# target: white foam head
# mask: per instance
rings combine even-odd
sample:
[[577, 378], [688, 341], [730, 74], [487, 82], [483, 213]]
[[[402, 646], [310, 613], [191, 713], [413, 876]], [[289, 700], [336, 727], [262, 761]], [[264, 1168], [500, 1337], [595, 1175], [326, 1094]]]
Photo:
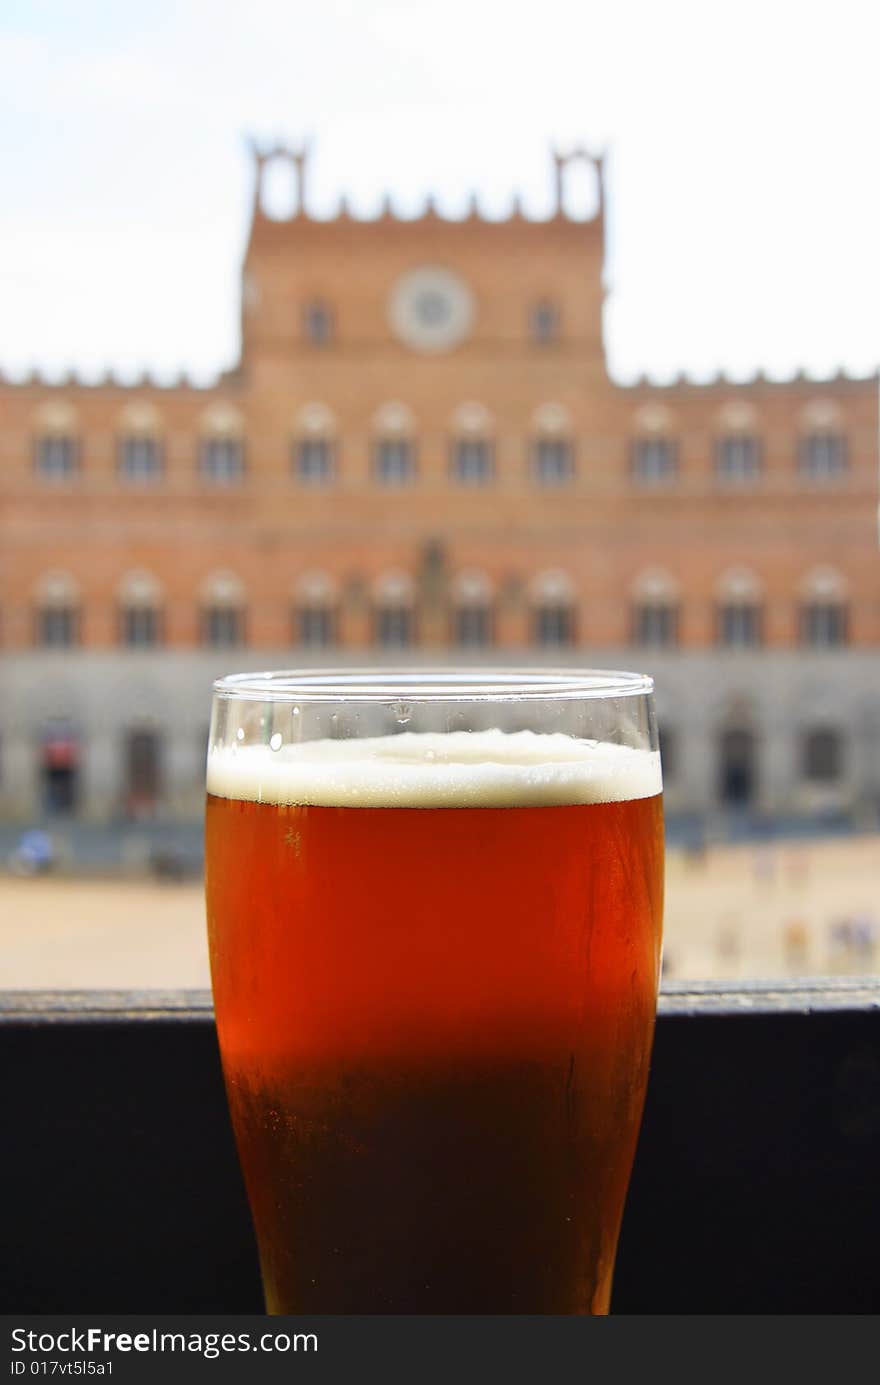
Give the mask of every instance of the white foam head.
[[408, 733], [376, 738], [307, 741], [279, 746], [235, 744], [209, 750], [206, 787], [213, 796], [271, 804], [349, 807], [410, 807], [417, 808], [551, 806], [616, 802], [651, 797], [662, 791], [659, 753], [558, 734], [540, 734], [529, 731], [507, 733], [496, 729], [478, 732]]

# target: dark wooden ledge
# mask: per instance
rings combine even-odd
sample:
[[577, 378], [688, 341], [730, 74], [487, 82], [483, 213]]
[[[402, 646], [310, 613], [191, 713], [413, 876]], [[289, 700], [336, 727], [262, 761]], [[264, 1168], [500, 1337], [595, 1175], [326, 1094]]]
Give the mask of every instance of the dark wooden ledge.
[[[880, 979], [666, 985], [661, 997], [648, 1098], [621, 1240], [613, 1304], [617, 1313], [876, 1313], [880, 1308], [877, 1248], [880, 1243]], [[209, 992], [0, 992], [0, 1069], [4, 1074], [5, 1122], [0, 1168], [6, 1198], [0, 1294], [7, 1313], [254, 1312], [262, 1308], [250, 1223], [229, 1126]]]
[[[662, 988], [659, 1004], [659, 1016], [734, 1016], [746, 1014], [810, 1014], [831, 1011], [860, 1011], [880, 1008], [880, 976], [860, 978], [811, 978], [777, 981], [668, 982]], [[0, 991], [0, 1024], [39, 1023], [87, 1023], [164, 1020], [213, 1022], [212, 996], [207, 989], [178, 990]]]

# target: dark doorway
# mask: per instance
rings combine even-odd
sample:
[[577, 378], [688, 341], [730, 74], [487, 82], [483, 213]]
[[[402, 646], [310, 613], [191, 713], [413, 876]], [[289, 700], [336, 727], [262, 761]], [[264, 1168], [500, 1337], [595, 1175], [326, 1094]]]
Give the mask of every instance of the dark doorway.
[[67, 719], [59, 718], [47, 722], [43, 729], [41, 744], [41, 771], [43, 800], [45, 811], [52, 815], [70, 815], [76, 811], [78, 795], [79, 759], [79, 742], [73, 726]]
[[158, 732], [152, 729], [138, 728], [128, 732], [126, 739], [125, 757], [126, 809], [132, 817], [149, 817], [155, 810], [161, 793], [161, 740]]
[[752, 802], [756, 789], [756, 739], [753, 731], [743, 728], [732, 728], [722, 731], [720, 741], [720, 795], [723, 805], [734, 807], [746, 807]]

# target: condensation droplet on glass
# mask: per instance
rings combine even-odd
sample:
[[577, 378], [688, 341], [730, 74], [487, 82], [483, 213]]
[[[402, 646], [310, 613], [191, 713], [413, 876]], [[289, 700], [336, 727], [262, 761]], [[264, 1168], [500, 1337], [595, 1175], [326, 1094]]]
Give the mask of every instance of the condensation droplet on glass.
[[292, 710], [293, 716], [300, 716], [300, 709], [298, 706], [294, 706]]
[[280, 733], [276, 732], [271, 737], [269, 742], [270, 748], [274, 751], [280, 750], [282, 743], [282, 737]]
[[239, 741], [243, 741], [245, 734], [243, 727], [239, 727], [236, 732], [236, 736]]

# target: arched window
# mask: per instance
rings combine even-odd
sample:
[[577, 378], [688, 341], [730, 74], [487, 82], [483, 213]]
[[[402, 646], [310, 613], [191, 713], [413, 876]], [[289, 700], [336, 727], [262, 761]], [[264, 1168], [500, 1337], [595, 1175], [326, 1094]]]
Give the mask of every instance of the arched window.
[[716, 476], [723, 482], [735, 484], [752, 482], [759, 478], [762, 468], [761, 445], [757, 437], [746, 434], [729, 433], [717, 439], [716, 446], [715, 466]]
[[533, 303], [529, 310], [529, 333], [532, 343], [541, 346], [548, 346], [557, 343], [561, 334], [561, 311], [558, 302], [544, 298]]
[[757, 577], [747, 569], [731, 569], [722, 575], [716, 587], [716, 643], [723, 648], [747, 648], [760, 646], [763, 641], [763, 616], [762, 603], [763, 589]]
[[126, 481], [139, 482], [156, 480], [162, 475], [162, 452], [160, 440], [160, 420], [158, 411], [150, 402], [131, 403], [122, 413], [117, 453], [117, 464], [120, 477]]
[[220, 571], [209, 576], [202, 585], [200, 596], [201, 643], [207, 648], [232, 648], [245, 644], [245, 615], [246, 603], [244, 587], [240, 579], [232, 572]]
[[414, 421], [410, 410], [403, 404], [391, 403], [383, 406], [377, 412], [374, 419], [373, 464], [374, 478], [383, 486], [398, 486], [408, 484], [416, 478], [416, 451], [414, 439]]
[[816, 481], [836, 480], [846, 472], [848, 464], [848, 449], [842, 412], [835, 400], [813, 400], [801, 414], [798, 448], [798, 470], [805, 479]]
[[762, 469], [762, 447], [757, 431], [758, 416], [755, 407], [746, 400], [734, 400], [725, 405], [718, 413], [718, 434], [715, 444], [715, 475], [718, 480], [727, 484], [745, 484], [758, 480]]
[[574, 603], [575, 599], [574, 585], [565, 573], [558, 571], [542, 573], [531, 585], [532, 609], [532, 643], [540, 647], [549, 648], [568, 647], [574, 645], [576, 636]]
[[53, 481], [69, 479], [79, 471], [80, 452], [77, 434], [77, 419], [75, 411], [71, 405], [61, 400], [46, 402], [35, 415], [34, 470], [41, 479]]
[[244, 470], [243, 420], [239, 411], [232, 405], [218, 403], [205, 411], [202, 420], [202, 433], [200, 445], [200, 473], [203, 479], [220, 485], [233, 484], [242, 481]]
[[816, 649], [840, 647], [848, 643], [849, 627], [849, 617], [846, 582], [840, 574], [829, 568], [814, 569], [802, 584], [799, 617], [799, 632], [800, 642], [803, 646]]
[[334, 323], [333, 314], [329, 304], [321, 299], [313, 299], [306, 303], [303, 310], [303, 333], [306, 340], [311, 346], [319, 347], [328, 345], [332, 342], [334, 334]]
[[35, 596], [35, 621], [34, 636], [36, 645], [47, 648], [67, 648], [79, 643], [79, 610], [80, 602], [79, 589], [74, 578], [65, 572], [56, 571], [45, 574], [38, 584]]
[[374, 641], [380, 648], [397, 649], [409, 647], [415, 643], [414, 598], [414, 584], [409, 575], [401, 572], [391, 572], [380, 577], [374, 587]]
[[142, 570], [134, 570], [125, 576], [119, 587], [119, 638], [122, 645], [131, 648], [149, 648], [161, 644], [163, 636], [162, 621], [162, 587], [152, 574]]
[[663, 483], [674, 479], [678, 470], [677, 444], [672, 438], [644, 437], [635, 439], [632, 445], [631, 460], [631, 473], [634, 480], [642, 484], [654, 484]]
[[532, 419], [531, 467], [533, 480], [539, 485], [551, 487], [564, 484], [572, 479], [574, 472], [574, 449], [572, 437], [572, 422], [568, 411], [562, 404], [548, 403], [537, 409]]
[[635, 435], [630, 448], [630, 470], [632, 479], [639, 484], [652, 485], [665, 483], [674, 479], [678, 469], [678, 447], [671, 433], [674, 421], [670, 410], [664, 404], [644, 404], [636, 413], [634, 421]]
[[494, 469], [494, 451], [492, 439], [492, 420], [488, 411], [480, 404], [466, 404], [459, 407], [453, 414], [450, 462], [452, 478], [464, 485], [481, 485], [491, 481]]
[[848, 463], [847, 437], [840, 433], [824, 431], [810, 433], [800, 439], [799, 448], [799, 470], [804, 477], [810, 480], [834, 480], [845, 474]]
[[312, 485], [323, 485], [333, 481], [336, 465], [336, 421], [331, 411], [324, 405], [312, 402], [299, 411], [292, 453], [295, 476], [301, 483]]
[[292, 626], [293, 642], [307, 648], [328, 648], [337, 644], [338, 606], [338, 590], [334, 579], [321, 572], [309, 572], [300, 577], [295, 589]]
[[491, 582], [482, 572], [467, 571], [458, 574], [452, 584], [453, 609], [452, 614], [452, 642], [460, 648], [484, 648], [490, 646], [494, 641], [493, 590]]
[[677, 581], [663, 570], [650, 570], [640, 575], [633, 587], [632, 622], [632, 639], [635, 644], [653, 648], [674, 648], [679, 642], [679, 587]]
[[844, 744], [842, 733], [833, 727], [822, 726], [808, 729], [803, 735], [802, 750], [802, 766], [803, 778], [809, 782], [827, 784], [839, 781], [842, 777]]

